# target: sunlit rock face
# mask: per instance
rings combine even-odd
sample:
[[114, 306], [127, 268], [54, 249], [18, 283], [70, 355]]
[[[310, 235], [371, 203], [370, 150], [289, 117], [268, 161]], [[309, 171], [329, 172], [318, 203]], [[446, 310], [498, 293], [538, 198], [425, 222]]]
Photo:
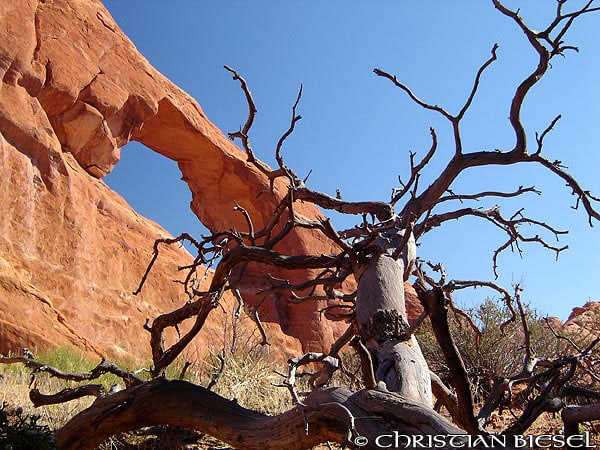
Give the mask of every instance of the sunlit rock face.
[[600, 302], [596, 301], [590, 301], [579, 307], [574, 307], [568, 318], [564, 323], [557, 317], [550, 317], [545, 321], [553, 330], [561, 334], [572, 338], [581, 345], [589, 344], [593, 340], [600, 336]]
[[[181, 248], [165, 248], [141, 295], [132, 296], [149, 260], [155, 239], [169, 234], [155, 223], [138, 215], [123, 199], [100, 180], [119, 162], [120, 148], [132, 139], [177, 162], [192, 195], [191, 209], [210, 230], [248, 227], [242, 215], [232, 210], [236, 203], [247, 209], [257, 230], [264, 225], [285, 191], [285, 183], [276, 183], [274, 192], [258, 196], [270, 186], [265, 176], [246, 162], [245, 155], [212, 124], [192, 98], [155, 70], [122, 32], [99, 0], [3, 0], [0, 4], [0, 252], [0, 352], [69, 344], [94, 354], [138, 360], [149, 358], [148, 333], [142, 329], [146, 320], [182, 305], [187, 299], [173, 279], [182, 278], [176, 268], [189, 262], [191, 257]], [[272, 296], [259, 307], [273, 344], [278, 344], [284, 353], [327, 349], [345, 325], [324, 320], [320, 312], [328, 302], [313, 302], [291, 305], [281, 296]], [[276, 249], [287, 254], [334, 252], [330, 242], [314, 231], [293, 231]], [[217, 309], [189, 353], [193, 359], [206, 353], [206, 343], [220, 339], [225, 313]], [[250, 303], [258, 301], [255, 290], [265, 286], [264, 267], [250, 266], [241, 289]], [[306, 280], [307, 272], [269, 269], [271, 275], [295, 282]], [[320, 213], [310, 205], [298, 204], [296, 212], [313, 219]], [[418, 314], [418, 302], [413, 295], [409, 315]], [[224, 304], [234, 304], [228, 296]]]
[[596, 301], [589, 301], [581, 307], [575, 307], [567, 320], [563, 326], [566, 331], [575, 336], [582, 339], [593, 339], [600, 336], [600, 302]]

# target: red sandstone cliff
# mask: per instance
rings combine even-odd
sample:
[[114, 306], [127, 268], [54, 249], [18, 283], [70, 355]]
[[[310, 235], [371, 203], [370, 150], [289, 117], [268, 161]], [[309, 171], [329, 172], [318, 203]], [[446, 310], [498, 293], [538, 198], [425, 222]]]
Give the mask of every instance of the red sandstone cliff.
[[594, 338], [600, 335], [600, 302], [594, 301], [589, 301], [581, 307], [575, 307], [567, 320], [563, 325], [563, 329], [569, 333], [576, 336], [581, 339], [585, 339]]
[[558, 330], [562, 333], [580, 342], [585, 342], [594, 339], [600, 335], [600, 302], [596, 301], [591, 301], [586, 303], [581, 307], [574, 307], [568, 318], [564, 323], [557, 317], [550, 317], [548, 320], [550, 325], [554, 330]]
[[[145, 319], [175, 308], [185, 301], [178, 285], [172, 283], [175, 267], [190, 260], [185, 251], [174, 248], [164, 252], [140, 297], [131, 296], [147, 264], [154, 239], [167, 234], [162, 228], [135, 213], [119, 195], [111, 191], [100, 179], [118, 163], [120, 147], [134, 139], [176, 162], [193, 195], [192, 210], [210, 230], [246, 226], [242, 215], [232, 210], [237, 202], [249, 212], [256, 227], [262, 226], [285, 189], [277, 185], [274, 195], [256, 195], [268, 187], [267, 179], [246, 161], [245, 155], [208, 120], [197, 102], [154, 69], [124, 35], [99, 0], [5, 0], [0, 3], [0, 218], [0, 351], [68, 343], [101, 355], [134, 357], [147, 349], [147, 334], [141, 329]], [[275, 297], [261, 307], [262, 318], [270, 323], [271, 338], [291, 351], [300, 351], [299, 341], [307, 349], [327, 348], [341, 326], [321, 319], [318, 311], [328, 304], [322, 302], [293, 305]], [[287, 254], [331, 252], [329, 242], [307, 230], [293, 233], [278, 249]], [[250, 295], [258, 286], [262, 270], [254, 268], [243, 289]], [[218, 331], [222, 318], [216, 313], [200, 339]], [[312, 219], [319, 211], [307, 205], [296, 210]], [[306, 273], [272, 273], [293, 280], [304, 279]]]

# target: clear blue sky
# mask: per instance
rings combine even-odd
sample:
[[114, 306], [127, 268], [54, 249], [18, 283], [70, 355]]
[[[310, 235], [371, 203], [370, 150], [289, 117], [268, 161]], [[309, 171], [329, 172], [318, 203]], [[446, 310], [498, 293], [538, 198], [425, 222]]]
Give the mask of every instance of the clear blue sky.
[[[388, 200], [399, 175], [407, 178], [409, 149], [423, 155], [430, 146], [428, 127], [435, 126], [439, 136], [439, 151], [420, 184], [426, 186], [450, 157], [453, 148], [448, 123], [433, 113], [419, 109], [402, 92], [371, 72], [376, 67], [394, 73], [423, 99], [456, 112], [467, 96], [477, 67], [488, 58], [493, 43], [499, 43], [498, 59], [484, 75], [481, 89], [462, 126], [466, 151], [513, 147], [513, 135], [507, 119], [510, 100], [516, 84], [536, 66], [535, 55], [514, 23], [494, 10], [490, 1], [316, 1], [214, 1], [104, 0], [117, 23], [155, 67], [198, 100], [210, 119], [225, 132], [237, 130], [247, 116], [246, 104], [239, 87], [221, 67], [225, 64], [235, 67], [249, 82], [259, 111], [251, 136], [257, 155], [272, 165], [276, 140], [288, 125], [291, 106], [301, 82], [305, 91], [299, 111], [303, 118], [284, 149], [286, 160], [301, 175], [312, 169], [310, 187], [332, 194], [339, 188], [346, 200]], [[573, 307], [600, 298], [600, 224], [590, 229], [584, 212], [570, 209], [575, 200], [560, 180], [531, 165], [511, 168], [475, 168], [464, 173], [452, 188], [459, 194], [491, 189], [515, 190], [519, 185], [534, 185], [544, 193], [502, 203], [490, 198], [477, 206], [488, 207], [498, 202], [507, 217], [524, 205], [528, 215], [572, 232], [561, 241], [571, 247], [556, 261], [553, 253], [534, 245], [524, 245], [524, 258], [505, 252], [499, 259], [500, 284], [522, 282], [524, 299], [548, 314], [566, 318]], [[600, 195], [598, 128], [600, 113], [600, 43], [599, 34], [600, 14], [582, 17], [567, 37], [567, 42], [580, 47], [580, 51], [555, 60], [546, 78], [535, 87], [523, 110], [523, 120], [528, 130], [541, 132], [558, 113], [564, 117], [546, 141], [545, 156], [563, 161], [586, 189]], [[185, 231], [200, 233], [200, 225], [189, 209], [190, 195], [174, 163], [134, 143], [124, 147], [121, 161], [105, 181], [124, 196], [134, 208], [176, 234]], [[468, 219], [438, 228], [421, 240], [420, 257], [444, 264], [451, 279], [492, 279], [492, 252], [506, 237], [481, 220]], [[541, 28], [555, 8], [555, 1], [508, 1], [507, 6], [518, 7], [533, 28]], [[462, 293], [459, 300], [468, 306], [492, 293], [480, 289]], [[333, 218], [340, 228], [354, 224], [352, 218]], [[582, 2], [571, 0], [573, 7]]]

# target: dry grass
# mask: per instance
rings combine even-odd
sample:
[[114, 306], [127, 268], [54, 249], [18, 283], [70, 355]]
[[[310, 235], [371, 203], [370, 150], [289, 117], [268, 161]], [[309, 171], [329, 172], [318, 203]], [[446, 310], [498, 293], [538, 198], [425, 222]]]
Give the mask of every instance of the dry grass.
[[[13, 407], [22, 409], [24, 414], [41, 416], [40, 422], [54, 429], [59, 428], [77, 413], [91, 404], [93, 399], [82, 399], [58, 405], [43, 406], [35, 409], [29, 399], [29, 387], [35, 387], [44, 393], [57, 392], [62, 389], [73, 385], [50, 377], [44, 374], [37, 374], [32, 384], [31, 371], [20, 364], [4, 365], [0, 364], [0, 403], [4, 402]], [[85, 359], [72, 351], [61, 348], [51, 353], [41, 356], [38, 360], [50, 363], [51, 360], [70, 359], [71, 363], [67, 365], [56, 365], [66, 371], [82, 363]], [[86, 362], [86, 368], [80, 371], [88, 370], [87, 364], [93, 367], [93, 363]]]
[[[284, 372], [287, 368], [274, 353], [272, 347], [260, 345], [260, 336], [249, 323], [244, 323], [250, 319], [230, 317], [224, 328], [223, 337], [220, 342], [210, 342], [209, 355], [200, 361], [194, 363], [186, 370], [184, 379], [202, 386], [207, 386], [216, 375], [220, 373], [218, 382], [212, 387], [213, 391], [229, 399], [236, 399], [241, 406], [264, 412], [275, 413], [284, 411], [293, 406], [288, 390], [277, 386], [284, 380], [277, 372]], [[52, 429], [58, 429], [76, 414], [91, 405], [93, 398], [87, 398], [56, 405], [34, 408], [29, 399], [29, 390], [33, 385], [43, 393], [55, 393], [66, 387], [73, 387], [78, 384], [55, 379], [43, 373], [37, 374], [31, 386], [31, 371], [20, 364], [0, 365], [0, 404], [4, 401], [14, 409], [21, 409], [24, 415], [40, 415], [40, 424], [47, 425]], [[91, 361], [72, 349], [66, 348], [58, 348], [46, 354], [36, 356], [36, 360], [47, 364], [65, 372], [78, 373], [89, 371], [100, 361]], [[124, 441], [134, 442], [142, 440], [132, 434], [111, 439], [103, 445], [102, 449], [112, 449], [123, 448]], [[167, 370], [167, 378], [179, 378], [186, 359], [194, 360], [194, 355], [184, 355]], [[225, 445], [206, 436], [199, 448], [228, 448]], [[105, 375], [93, 383], [100, 382], [107, 388], [121, 380], [111, 375]], [[123, 367], [135, 369], [127, 364], [117, 363]], [[222, 367], [220, 358], [224, 358], [224, 366]]]
[[[212, 390], [225, 398], [234, 399], [243, 407], [267, 413], [279, 413], [292, 407], [291, 397], [287, 389], [278, 386], [284, 379], [278, 374], [287, 370], [286, 364], [281, 361], [281, 357], [272, 346], [260, 345], [261, 337], [250, 319], [245, 316], [238, 318], [232, 315], [224, 326], [222, 339], [218, 342], [212, 342], [208, 350], [208, 356], [195, 363], [187, 370], [185, 379], [200, 386], [208, 386], [212, 379], [220, 373], [217, 381]], [[177, 378], [186, 359], [194, 360], [193, 355], [183, 355], [174, 365], [172, 377]]]

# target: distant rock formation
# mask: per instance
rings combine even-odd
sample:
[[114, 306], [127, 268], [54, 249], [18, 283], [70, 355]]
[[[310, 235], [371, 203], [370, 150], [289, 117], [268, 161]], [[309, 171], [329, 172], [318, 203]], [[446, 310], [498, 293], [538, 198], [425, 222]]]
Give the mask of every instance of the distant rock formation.
[[600, 302], [596, 301], [589, 301], [581, 307], [577, 307], [573, 308], [572, 312], [564, 323], [559, 318], [551, 317], [548, 319], [553, 329], [558, 330], [568, 335], [583, 341], [593, 339], [600, 336]]
[[600, 302], [596, 301], [589, 301], [581, 307], [575, 307], [567, 320], [563, 326], [564, 329], [576, 334], [581, 338], [594, 338], [600, 335]]
[[[184, 250], [173, 248], [164, 251], [141, 296], [131, 296], [148, 262], [154, 239], [169, 234], [158, 225], [136, 214], [127, 203], [100, 180], [119, 162], [120, 148], [132, 139], [177, 162], [192, 195], [191, 209], [209, 229], [246, 229], [245, 219], [232, 209], [237, 202], [249, 212], [257, 229], [265, 224], [286, 187], [276, 183], [274, 194], [256, 195], [269, 187], [267, 178], [246, 162], [246, 156], [211, 123], [193, 99], [158, 72], [139, 53], [98, 0], [52, 0], [40, 1], [2, 0], [0, 4], [0, 206], [0, 351], [5, 352], [25, 346], [32, 348], [69, 343], [92, 353], [136, 359], [148, 356], [148, 337], [142, 326], [146, 319], [175, 308], [184, 302], [180, 286], [173, 283], [175, 268], [191, 258]], [[274, 340], [290, 351], [327, 349], [344, 325], [324, 320], [319, 312], [328, 302], [291, 304], [276, 296], [261, 306], [261, 314]], [[310, 230], [299, 230], [287, 237], [277, 249], [288, 254], [331, 252], [330, 242]], [[246, 284], [242, 288], [250, 301], [256, 300], [251, 293], [264, 282], [264, 269], [254, 265], [247, 272]], [[219, 332], [222, 319], [217, 313], [200, 338]], [[293, 282], [306, 279], [306, 272], [282, 273], [271, 269], [273, 276], [284, 276]], [[298, 205], [296, 212], [313, 219], [319, 212], [310, 205]]]

